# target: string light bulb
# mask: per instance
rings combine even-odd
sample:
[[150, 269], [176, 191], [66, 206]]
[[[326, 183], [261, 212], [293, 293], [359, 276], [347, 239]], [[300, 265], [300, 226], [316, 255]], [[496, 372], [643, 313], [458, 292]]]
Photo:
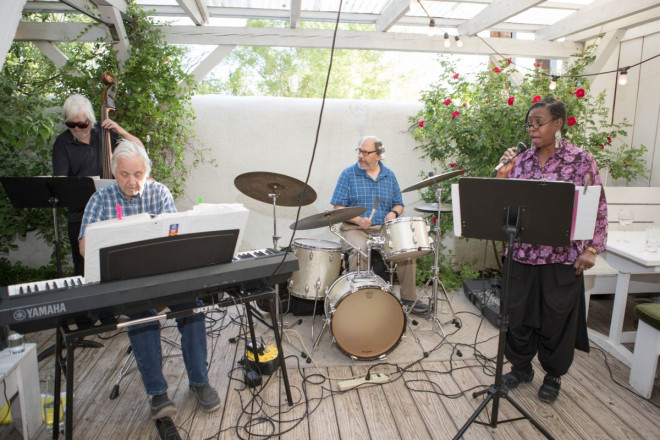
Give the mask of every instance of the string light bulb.
[[450, 42], [449, 35], [446, 31], [444, 34], [444, 46], [445, 48], [449, 48], [450, 46]]
[[549, 88], [551, 90], [555, 90], [557, 86], [557, 84], [558, 76], [554, 75], [552, 75], [552, 79], [550, 83]]
[[432, 18], [431, 17], [429, 24], [428, 32], [428, 36], [433, 36], [435, 33], [435, 20]]
[[627, 68], [622, 68], [621, 70], [620, 68], [618, 82], [620, 86], [626, 85], [628, 80], [627, 77]]
[[460, 36], [456, 35], [455, 37], [455, 41], [458, 48], [459, 48], [463, 47], [463, 43], [461, 39], [460, 40]]

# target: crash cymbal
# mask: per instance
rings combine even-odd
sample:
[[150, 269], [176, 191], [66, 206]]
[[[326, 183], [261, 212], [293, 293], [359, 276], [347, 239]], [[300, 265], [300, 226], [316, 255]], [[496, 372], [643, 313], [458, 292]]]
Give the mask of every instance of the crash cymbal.
[[[436, 203], [429, 203], [431, 204], [426, 204], [418, 206], [417, 205], [414, 209], [417, 211], [431, 213], [437, 213], [438, 211], [438, 204]], [[442, 205], [441, 203], [441, 213], [444, 212], [452, 212], [452, 205], [443, 203]]]
[[345, 221], [360, 215], [366, 211], [366, 207], [347, 207], [345, 208], [341, 208], [330, 210], [304, 218], [290, 225], [290, 229], [305, 230], [328, 226], [337, 223]]
[[[263, 202], [273, 204], [273, 194], [276, 194], [275, 203], [280, 206], [305, 206], [315, 201], [317, 196], [314, 190], [303, 182], [294, 178], [281, 174], [266, 172], [252, 172], [242, 174], [235, 178], [234, 184], [241, 192], [250, 197]], [[301, 195], [304, 189], [304, 193], [301, 201]]]
[[455, 170], [457, 171], [452, 171], [430, 177], [415, 184], [401, 191], [406, 192], [426, 187], [434, 183], [438, 183], [464, 173], [466, 170]]

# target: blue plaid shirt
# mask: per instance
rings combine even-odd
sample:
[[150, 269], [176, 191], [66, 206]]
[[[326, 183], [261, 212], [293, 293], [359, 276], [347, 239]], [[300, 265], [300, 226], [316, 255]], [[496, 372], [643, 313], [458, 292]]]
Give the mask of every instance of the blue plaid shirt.
[[375, 180], [370, 177], [365, 170], [361, 170], [357, 163], [343, 170], [339, 177], [337, 184], [330, 203], [336, 205], [347, 207], [354, 207], [359, 206], [367, 209], [361, 216], [370, 217], [376, 197], [381, 200], [372, 221], [372, 225], [379, 225], [383, 223], [384, 218], [391, 210], [396, 205], [404, 206], [401, 191], [397, 179], [392, 171], [380, 162], [380, 173]]
[[95, 222], [117, 218], [117, 205], [121, 205], [122, 216], [128, 216], [143, 213], [154, 215], [177, 212], [173, 198], [169, 190], [165, 185], [148, 179], [143, 188], [142, 192], [130, 199], [123, 194], [116, 182], [94, 193], [90, 199], [84, 211], [80, 233], [78, 240], [83, 238], [88, 225]]

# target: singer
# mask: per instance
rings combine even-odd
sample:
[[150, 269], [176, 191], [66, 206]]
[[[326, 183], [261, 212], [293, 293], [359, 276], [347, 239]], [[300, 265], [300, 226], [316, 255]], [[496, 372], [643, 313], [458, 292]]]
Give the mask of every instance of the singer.
[[[589, 351], [586, 320], [583, 271], [593, 267], [598, 253], [605, 250], [608, 228], [606, 199], [601, 191], [593, 240], [571, 242], [570, 247], [555, 247], [516, 243], [509, 258], [513, 258], [512, 277], [510, 292], [509, 325], [507, 335], [505, 355], [512, 366], [511, 371], [502, 377], [502, 383], [510, 389], [533, 380], [532, 360], [536, 355], [546, 374], [538, 393], [539, 400], [548, 403], [554, 402], [559, 396], [562, 376], [567, 373], [574, 359], [574, 349]], [[501, 158], [502, 165], [497, 172], [497, 177], [571, 182], [577, 185], [585, 185], [589, 175], [594, 185], [602, 185], [596, 164], [591, 154], [571, 144], [561, 136], [566, 118], [566, 109], [562, 101], [546, 98], [532, 105], [528, 111], [524, 127], [530, 135], [531, 148], [515, 156], [514, 148], [509, 148]]]

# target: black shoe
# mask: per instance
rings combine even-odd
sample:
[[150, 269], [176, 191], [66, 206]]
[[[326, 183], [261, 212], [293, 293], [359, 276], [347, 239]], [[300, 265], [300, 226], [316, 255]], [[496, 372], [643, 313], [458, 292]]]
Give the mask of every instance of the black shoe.
[[221, 405], [221, 400], [216, 391], [208, 383], [204, 385], [199, 387], [194, 386], [190, 386], [190, 388], [193, 392], [197, 399], [200, 404], [201, 409], [205, 412], [211, 412], [217, 410]]
[[151, 406], [150, 411], [152, 420], [157, 420], [166, 417], [172, 417], [177, 413], [177, 409], [168, 397], [166, 392], [159, 395], [153, 396], [151, 400]]
[[561, 377], [557, 377], [547, 374], [544, 379], [543, 383], [538, 392], [538, 396], [541, 401], [547, 403], [553, 403], [557, 398], [560, 392], [561, 382]]
[[402, 304], [409, 310], [414, 314], [419, 315], [423, 315], [428, 313], [428, 305], [422, 302], [418, 301], [417, 302], [408, 300], [402, 300]]
[[530, 367], [530, 370], [526, 372], [520, 371], [512, 368], [510, 372], [502, 376], [502, 384], [506, 386], [508, 389], [512, 389], [516, 388], [519, 384], [524, 383], [529, 383], [533, 381], [534, 375], [534, 371]]

